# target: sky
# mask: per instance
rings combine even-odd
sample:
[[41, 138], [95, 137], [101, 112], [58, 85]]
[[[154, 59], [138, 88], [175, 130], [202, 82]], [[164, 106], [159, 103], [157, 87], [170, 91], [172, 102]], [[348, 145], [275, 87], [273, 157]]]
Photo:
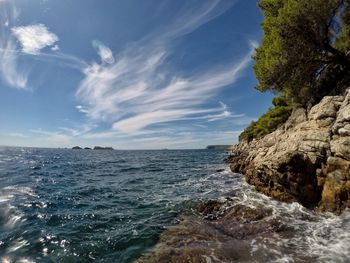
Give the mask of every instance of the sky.
[[203, 148], [211, 144], [233, 144], [237, 142], [238, 136], [251, 121], [255, 120], [271, 106], [271, 94], [258, 92], [255, 88], [257, 81], [254, 77], [252, 56], [262, 37], [261, 24], [263, 17], [257, 6], [257, 0], [149, 0], [145, 1], [133, 0], [0, 0], [0, 145], [39, 147], [106, 146], [111, 146], [117, 149], [178, 149]]

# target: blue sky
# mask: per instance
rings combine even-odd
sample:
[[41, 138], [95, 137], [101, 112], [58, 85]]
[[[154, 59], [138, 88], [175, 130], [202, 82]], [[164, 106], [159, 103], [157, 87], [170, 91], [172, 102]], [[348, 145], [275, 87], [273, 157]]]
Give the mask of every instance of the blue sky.
[[60, 147], [104, 145], [122, 149], [202, 148], [209, 144], [234, 144], [240, 132], [253, 120], [260, 116], [271, 104], [271, 94], [262, 94], [253, 89], [256, 84], [251, 57], [262, 36], [260, 24], [263, 19], [255, 0], [200, 0], [166, 1], [150, 0], [146, 1], [132, 0], [38, 0], [34, 1], [20, 0], [0, 0], [0, 145], [51, 147]]

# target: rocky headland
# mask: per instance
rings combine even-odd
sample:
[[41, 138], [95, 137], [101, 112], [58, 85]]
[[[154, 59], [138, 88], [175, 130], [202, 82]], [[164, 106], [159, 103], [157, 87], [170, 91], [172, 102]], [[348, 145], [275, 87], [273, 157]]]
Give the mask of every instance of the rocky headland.
[[[324, 246], [320, 250], [314, 249], [319, 246], [318, 232], [329, 220], [342, 220], [336, 215], [320, 213], [317, 211], [328, 211], [338, 214], [350, 206], [350, 89], [342, 96], [326, 96], [318, 104], [307, 110], [303, 108], [295, 109], [286, 123], [275, 131], [263, 137], [249, 142], [243, 141], [232, 147], [232, 151], [227, 160], [233, 172], [243, 174], [250, 185], [237, 181], [232, 195], [220, 200], [211, 200], [201, 203], [192, 214], [180, 216], [178, 224], [171, 226], [160, 235], [159, 241], [155, 247], [136, 261], [140, 263], [171, 262], [196, 262], [200, 263], [215, 262], [280, 262], [281, 258], [291, 258], [297, 262], [317, 262], [320, 257], [326, 262], [333, 257]], [[348, 256], [339, 252], [339, 263]], [[331, 226], [328, 231], [336, 231]], [[290, 205], [285, 202], [295, 202]], [[303, 250], [295, 249], [300, 246]]]
[[350, 89], [342, 96], [326, 96], [317, 104], [308, 110], [301, 108], [295, 109], [286, 123], [275, 131], [259, 139], [255, 139], [250, 142], [242, 142], [232, 147], [232, 153], [228, 159], [232, 171], [243, 174], [249, 184], [254, 185], [256, 190], [281, 201], [297, 201], [307, 207], [316, 208], [322, 211], [329, 211], [340, 214], [346, 207], [350, 207]]

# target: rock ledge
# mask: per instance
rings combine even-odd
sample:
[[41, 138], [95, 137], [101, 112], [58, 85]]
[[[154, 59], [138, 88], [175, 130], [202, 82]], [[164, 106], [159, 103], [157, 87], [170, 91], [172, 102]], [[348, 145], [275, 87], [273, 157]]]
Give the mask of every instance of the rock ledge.
[[328, 211], [339, 213], [347, 207], [350, 207], [350, 90], [343, 96], [325, 96], [320, 103], [314, 106], [308, 111], [301, 108], [296, 109], [285, 124], [277, 130], [261, 138], [248, 143], [242, 142], [232, 147], [232, 153], [228, 160], [232, 171], [244, 174], [248, 183], [253, 184], [258, 191], [283, 201], [297, 201], [307, 207], [317, 207], [322, 211]]

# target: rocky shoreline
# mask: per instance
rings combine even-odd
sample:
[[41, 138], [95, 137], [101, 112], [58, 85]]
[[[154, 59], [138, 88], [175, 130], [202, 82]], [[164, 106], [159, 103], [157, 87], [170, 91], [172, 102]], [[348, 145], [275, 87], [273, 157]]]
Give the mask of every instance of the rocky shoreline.
[[[270, 218], [274, 210], [261, 206], [252, 208], [246, 205], [237, 204], [232, 199], [228, 198], [220, 201], [212, 200], [200, 205], [195, 213], [191, 215], [184, 215], [179, 219], [180, 223], [170, 227], [161, 235], [158, 243], [150, 252], [136, 261], [136, 263], [176, 263], [191, 262], [195, 263], [220, 262], [255, 262], [257, 255], [251, 253], [251, 244], [256, 237], [272, 238], [277, 235], [288, 235], [289, 231], [281, 221]], [[268, 261], [269, 257], [264, 256], [257, 251], [263, 261]], [[310, 256], [307, 260], [313, 260]]]
[[323, 213], [308, 209], [296, 202], [291, 203], [281, 202], [255, 191], [254, 187], [246, 183], [240, 174], [232, 174], [237, 178], [232, 186], [232, 191], [226, 193], [221, 197], [215, 200], [204, 201], [190, 211], [188, 210], [177, 219], [175, 224], [167, 227], [165, 231], [161, 233], [157, 244], [134, 262], [139, 263], [176, 263], [191, 262], [195, 263], [244, 262], [346, 262], [350, 259], [348, 254], [350, 241], [349, 222], [350, 216], [349, 209], [339, 216], [331, 213]]
[[[336, 222], [339, 214], [350, 206], [350, 89], [342, 96], [325, 96], [319, 104], [308, 110], [300, 108], [294, 110], [288, 121], [280, 128], [262, 138], [247, 142], [241, 142], [233, 147], [227, 160], [233, 173], [244, 174], [246, 181], [255, 188], [256, 192], [249, 185], [239, 184], [240, 193], [226, 198], [204, 202], [191, 214], [182, 216], [177, 224], [170, 227], [161, 234], [159, 241], [155, 247], [135, 262], [139, 263], [172, 262], [265, 262], [269, 261], [278, 262], [287, 258], [302, 262], [317, 262], [321, 257], [326, 262], [336, 256], [330, 254], [324, 247], [319, 251], [313, 250], [319, 241], [316, 233], [330, 218]], [[339, 254], [339, 263], [348, 256], [337, 250]], [[335, 214], [323, 215], [317, 211], [329, 211]], [[267, 195], [277, 200], [294, 203], [290, 204], [274, 201]], [[336, 231], [336, 227], [328, 226], [330, 231]], [[314, 253], [305, 250], [309, 246]], [[299, 245], [303, 250], [296, 250]], [[315, 234], [314, 238], [308, 237]]]
[[294, 110], [288, 121], [281, 127], [275, 131], [259, 139], [255, 139], [250, 142], [241, 142], [233, 147], [228, 161], [233, 172], [244, 174], [247, 182], [255, 186], [256, 190], [279, 200], [292, 202], [297, 201], [309, 208], [316, 208], [322, 211], [329, 211], [339, 214], [346, 208], [350, 206], [350, 89], [342, 96], [325, 96], [320, 103], [307, 110], [300, 108]]

